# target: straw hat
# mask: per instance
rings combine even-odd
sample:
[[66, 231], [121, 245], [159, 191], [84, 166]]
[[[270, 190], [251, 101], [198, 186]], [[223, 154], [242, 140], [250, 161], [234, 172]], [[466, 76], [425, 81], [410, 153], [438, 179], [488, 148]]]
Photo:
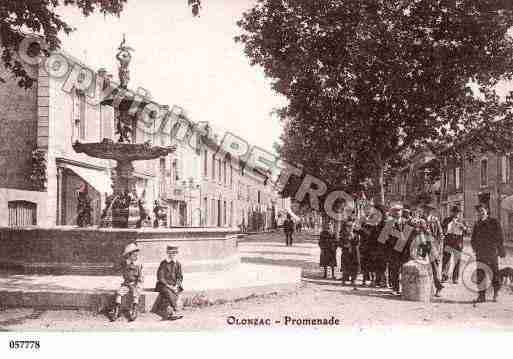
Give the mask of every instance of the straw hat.
[[135, 243], [129, 243], [125, 248], [124, 253], [123, 251], [123, 256], [127, 256], [134, 252], [138, 252], [139, 250], [139, 249]]

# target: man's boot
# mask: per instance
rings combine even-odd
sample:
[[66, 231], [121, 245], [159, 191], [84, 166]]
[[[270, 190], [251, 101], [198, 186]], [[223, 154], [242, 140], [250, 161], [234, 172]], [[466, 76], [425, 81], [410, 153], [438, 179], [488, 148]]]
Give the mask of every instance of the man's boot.
[[114, 307], [111, 310], [109, 314], [109, 318], [111, 322], [113, 322], [117, 320], [119, 318], [120, 314], [120, 305], [119, 303], [115, 303]]
[[166, 308], [166, 319], [171, 320], [173, 318], [174, 312], [173, 308], [169, 305]]
[[132, 307], [129, 313], [129, 321], [133, 321], [137, 318], [138, 312], [138, 304], [133, 302]]
[[499, 290], [495, 288], [494, 287], [493, 296], [493, 302], [497, 302], [499, 293]]
[[486, 302], [486, 292], [484, 291], [479, 291], [479, 294], [477, 299], [476, 300], [477, 303], [482, 303]]
[[174, 320], [183, 318], [183, 315], [181, 311], [177, 309], [176, 309], [173, 315], [173, 318]]

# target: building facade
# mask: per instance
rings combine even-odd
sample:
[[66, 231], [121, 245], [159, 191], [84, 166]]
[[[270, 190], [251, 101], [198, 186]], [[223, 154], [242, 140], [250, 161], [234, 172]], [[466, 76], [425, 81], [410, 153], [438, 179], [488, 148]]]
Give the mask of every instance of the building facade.
[[469, 223], [473, 223], [476, 218], [474, 206], [481, 202], [489, 209], [490, 215], [501, 221], [506, 238], [513, 240], [513, 213], [503, 208], [502, 201], [513, 194], [513, 185], [511, 173], [512, 156], [504, 156], [490, 153], [478, 154], [471, 159], [454, 160], [450, 156], [442, 154], [441, 159], [442, 166], [441, 179], [440, 211], [442, 216], [448, 216], [451, 206], [457, 206], [462, 209], [465, 220]]
[[[474, 154], [474, 156], [454, 156], [453, 152], [448, 149], [440, 154], [436, 159], [432, 156], [418, 156], [410, 164], [398, 173], [387, 187], [386, 197], [388, 201], [399, 201], [407, 205], [414, 205], [427, 200], [437, 205], [440, 218], [448, 216], [452, 207], [456, 206], [461, 209], [466, 222], [471, 225], [476, 221], [475, 205], [481, 203], [488, 207], [490, 215], [500, 220], [506, 237], [513, 241], [513, 212], [503, 208], [502, 202], [513, 194], [513, 155], [499, 155], [494, 153]], [[427, 167], [431, 171], [439, 165], [439, 173], [434, 173], [435, 177], [440, 178], [434, 183], [427, 178]], [[463, 145], [458, 148], [459, 152], [463, 153], [470, 150]], [[421, 162], [418, 158], [424, 158]]]
[[225, 226], [238, 227], [247, 231], [261, 231], [276, 227], [276, 215], [281, 207], [282, 203], [279, 199], [278, 193], [268, 181], [265, 174], [248, 167], [244, 162], [219, 150], [217, 140], [221, 136], [207, 132], [207, 135], [201, 137], [200, 153], [201, 163], [200, 189], [202, 225], [207, 226]]

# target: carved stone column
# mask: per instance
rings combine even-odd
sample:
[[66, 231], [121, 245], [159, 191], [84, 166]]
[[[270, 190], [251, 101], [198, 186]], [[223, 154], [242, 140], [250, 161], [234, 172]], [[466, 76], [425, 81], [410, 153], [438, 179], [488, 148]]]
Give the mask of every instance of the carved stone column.
[[129, 202], [128, 205], [119, 207], [115, 205], [112, 211], [112, 222], [114, 227], [121, 228], [137, 228], [140, 220], [140, 213], [138, 205], [138, 198], [136, 192], [136, 184], [137, 178], [133, 175], [134, 169], [133, 165], [131, 161], [117, 161], [117, 165], [112, 176], [114, 197], [115, 196], [122, 199], [121, 201], [125, 201]]

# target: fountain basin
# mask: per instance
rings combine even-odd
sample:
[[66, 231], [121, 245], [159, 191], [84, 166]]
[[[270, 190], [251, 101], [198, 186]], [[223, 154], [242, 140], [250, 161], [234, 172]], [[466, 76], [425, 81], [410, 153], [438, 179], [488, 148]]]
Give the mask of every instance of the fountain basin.
[[106, 159], [110, 159], [122, 162], [129, 162], [139, 160], [151, 160], [157, 158], [166, 156], [176, 150], [176, 146], [169, 146], [165, 147], [159, 146], [152, 146], [148, 143], [134, 144], [136, 143], [116, 143], [109, 139], [105, 139], [101, 142], [97, 143], [83, 143], [75, 142], [73, 145], [74, 150], [78, 153], [84, 153], [92, 157]]
[[140, 249], [140, 257], [145, 269], [145, 273], [154, 273], [161, 260], [166, 257], [166, 246], [171, 245], [179, 247], [179, 258], [185, 273], [227, 270], [241, 264], [237, 251], [237, 239], [238, 229], [233, 228], [170, 228], [156, 229], [152, 228], [130, 229], [59, 226], [50, 228], [33, 227], [19, 228], [0, 228], [0, 268], [14, 274], [26, 274], [30, 273], [68, 275], [116, 275], [122, 259], [121, 255], [125, 246], [135, 241]]

